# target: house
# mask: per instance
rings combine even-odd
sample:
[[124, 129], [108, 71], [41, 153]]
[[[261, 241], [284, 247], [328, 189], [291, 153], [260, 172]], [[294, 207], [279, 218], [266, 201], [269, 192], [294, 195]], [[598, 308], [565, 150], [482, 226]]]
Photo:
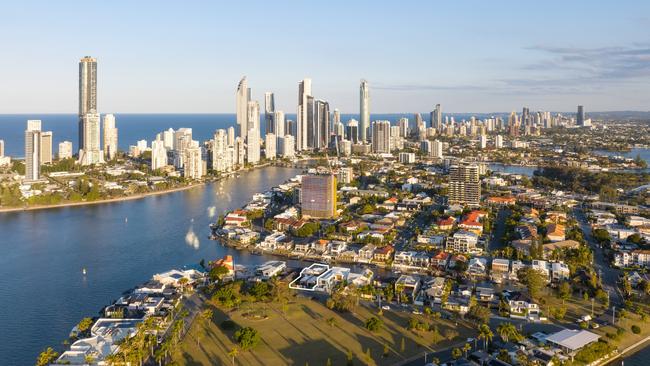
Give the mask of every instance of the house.
[[515, 205], [516, 203], [516, 198], [511, 196], [503, 196], [505, 197], [497, 196], [492, 196], [487, 198], [487, 204], [495, 206], [508, 206]]
[[440, 251], [434, 256], [430, 259], [430, 264], [432, 267], [436, 267], [438, 269], [445, 269], [449, 260], [450, 256], [450, 254], [446, 252], [442, 251]]
[[488, 283], [485, 283], [481, 284], [477, 284], [475, 288], [476, 293], [476, 297], [477, 297], [479, 301], [486, 302], [490, 302], [495, 299], [495, 291], [494, 287], [490, 284]]
[[386, 246], [379, 248], [376, 249], [373, 255], [374, 261], [379, 262], [385, 262], [391, 259], [391, 257], [394, 251], [394, 247], [391, 245], [386, 245]]
[[559, 262], [554, 262], [550, 263], [550, 272], [551, 278], [550, 278], [552, 282], [560, 282], [566, 280], [570, 278], [570, 269], [565, 263], [557, 261]]
[[469, 312], [470, 299], [467, 297], [449, 296], [446, 302], [442, 304], [443, 309], [450, 311], [459, 313], [461, 316]]
[[544, 259], [549, 258], [556, 249], [560, 251], [566, 249], [577, 249], [580, 245], [580, 243], [574, 240], [564, 240], [560, 241], [543, 244], [543, 251], [542, 255]]
[[526, 319], [532, 321], [536, 321], [540, 320], [540, 311], [539, 306], [531, 301], [530, 298], [520, 293], [517, 293], [510, 297], [508, 302], [510, 314], [511, 318]]
[[500, 283], [509, 278], [510, 260], [502, 258], [495, 258], [492, 260], [490, 273], [491, 275], [491, 279], [497, 283]]
[[487, 273], [487, 259], [479, 257], [475, 257], [470, 259], [468, 266], [467, 273], [473, 276], [485, 276]]
[[286, 262], [282, 261], [269, 261], [259, 266], [255, 270], [255, 275], [264, 280], [268, 280], [275, 276], [281, 274], [287, 267]]
[[412, 275], [402, 274], [395, 283], [395, 294], [404, 293], [412, 302], [418, 293], [420, 288], [420, 277]]
[[531, 224], [522, 224], [524, 225], [519, 225], [515, 228], [515, 232], [518, 234], [520, 239], [525, 240], [534, 240], [538, 238], [538, 234], [537, 227]]
[[222, 266], [226, 268], [228, 271], [227, 276], [230, 276], [228, 277], [234, 276], [235, 272], [234, 261], [232, 256], [227, 254], [224, 258], [216, 260], [210, 263], [210, 266], [213, 268]]
[[550, 279], [550, 275], [549, 271], [550, 267], [548, 262], [543, 260], [533, 260], [531, 264], [532, 269], [537, 271], [544, 276], [547, 281], [551, 280]]
[[514, 260], [511, 262], [511, 266], [509, 274], [509, 279], [512, 280], [518, 280], [518, 271], [526, 267], [526, 266], [522, 261]]
[[459, 228], [472, 232], [478, 235], [481, 235], [483, 230], [483, 225], [480, 221], [488, 214], [482, 211], [475, 210], [468, 213], [465, 217], [463, 221], [458, 224]]
[[547, 226], [547, 237], [551, 242], [555, 242], [564, 241], [565, 239], [565, 226], [561, 224], [557, 224], [553, 223]]
[[359, 248], [358, 257], [358, 261], [362, 263], [368, 263], [372, 261], [374, 257], [374, 253], [377, 247], [373, 244], [366, 244], [365, 246], [360, 249]]
[[434, 278], [426, 281], [423, 286], [423, 290], [427, 298], [431, 300], [431, 302], [439, 304], [442, 302], [442, 298], [445, 292], [446, 278], [442, 277], [434, 277]]
[[437, 230], [443, 231], [447, 231], [452, 230], [455, 223], [455, 218], [454, 218], [450, 216], [448, 217], [439, 219], [434, 226]]
[[586, 330], [580, 330], [564, 329], [546, 337], [546, 342], [556, 346], [563, 350], [567, 355], [573, 355], [586, 346], [599, 340], [600, 336]]
[[236, 210], [227, 214], [224, 220], [225, 226], [229, 226], [240, 227], [248, 225], [248, 220], [246, 214], [248, 212], [241, 210]]

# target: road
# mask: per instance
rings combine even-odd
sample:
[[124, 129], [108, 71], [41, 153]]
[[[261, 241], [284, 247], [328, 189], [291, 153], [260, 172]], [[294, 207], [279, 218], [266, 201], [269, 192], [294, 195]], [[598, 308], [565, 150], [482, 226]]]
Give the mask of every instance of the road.
[[510, 216], [513, 212], [508, 208], [503, 208], [499, 210], [493, 223], [494, 227], [493, 232], [491, 236], [488, 249], [492, 251], [496, 249], [500, 249], [506, 246], [506, 242], [501, 239], [505, 233], [506, 221]]
[[610, 300], [610, 305], [621, 307], [624, 301], [618, 289], [617, 283], [620, 275], [620, 271], [611, 267], [609, 262], [603, 250], [593, 237], [591, 227], [587, 220], [585, 213], [581, 208], [576, 207], [573, 212], [573, 214], [577, 221], [583, 233], [585, 239], [592, 248], [594, 255], [593, 267], [600, 274], [603, 288], [609, 294]]

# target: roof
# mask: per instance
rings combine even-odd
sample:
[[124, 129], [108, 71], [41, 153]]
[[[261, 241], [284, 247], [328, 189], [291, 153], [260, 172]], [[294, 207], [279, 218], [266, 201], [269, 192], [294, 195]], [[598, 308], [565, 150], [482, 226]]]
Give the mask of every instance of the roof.
[[558, 345], [566, 348], [572, 351], [577, 350], [589, 344], [598, 340], [600, 336], [591, 332], [584, 330], [577, 330], [566, 329], [550, 335], [546, 338], [547, 341]]

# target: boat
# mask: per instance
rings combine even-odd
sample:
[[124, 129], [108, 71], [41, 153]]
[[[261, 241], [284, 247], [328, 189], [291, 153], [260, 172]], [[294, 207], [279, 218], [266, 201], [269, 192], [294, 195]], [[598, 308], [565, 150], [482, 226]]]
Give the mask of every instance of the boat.
[[85, 267], [83, 268], [82, 269], [82, 274], [85, 275], [87, 274], [87, 271]]

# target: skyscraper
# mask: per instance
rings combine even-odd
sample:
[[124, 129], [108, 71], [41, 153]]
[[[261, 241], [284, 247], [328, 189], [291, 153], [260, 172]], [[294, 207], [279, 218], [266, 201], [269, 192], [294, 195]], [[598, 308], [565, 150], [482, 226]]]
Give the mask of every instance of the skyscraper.
[[164, 143], [165, 142], [158, 138], [156, 140], [152, 141], [151, 146], [151, 169], [154, 170], [159, 169], [167, 165], [167, 150]]
[[34, 181], [40, 179], [40, 167], [41, 163], [40, 159], [41, 153], [41, 120], [27, 120], [27, 128], [25, 132], [25, 181]]
[[275, 129], [276, 125], [274, 121], [275, 116], [274, 113], [275, 111], [274, 94], [270, 92], [266, 92], [265, 95], [265, 133], [271, 133], [275, 134], [276, 130]]
[[105, 114], [103, 121], [103, 130], [104, 134], [103, 139], [103, 147], [105, 155], [108, 160], [112, 160], [116, 157], [118, 142], [118, 130], [115, 125], [115, 118], [113, 114]]
[[370, 126], [370, 119], [369, 102], [370, 104], [369, 89], [368, 82], [363, 78], [360, 83], [360, 114], [359, 139], [363, 142], [367, 142], [368, 138], [367, 134]]
[[503, 137], [501, 135], [497, 135], [495, 138], [495, 149], [499, 149], [503, 148]]
[[245, 140], [247, 133], [249, 129], [247, 117], [248, 117], [248, 103], [250, 100], [250, 88], [248, 88], [247, 79], [245, 75], [240, 81], [237, 88], [236, 93], [236, 117], [238, 129], [238, 136]]
[[[312, 126], [313, 114], [313, 98], [311, 95], [311, 79], [306, 78], [299, 82], [298, 103], [297, 117], [296, 134], [296, 151], [301, 151], [306, 149], [308, 145], [308, 129], [311, 124]], [[311, 106], [310, 103], [310, 98], [311, 100]]]
[[585, 116], [584, 109], [582, 105], [578, 105], [577, 108], [576, 121], [576, 125], [580, 126], [584, 126], [585, 122]]
[[52, 131], [45, 131], [41, 133], [40, 152], [40, 164], [47, 164], [52, 163], [52, 156], [53, 136]]
[[82, 117], [83, 129], [83, 134], [84, 148], [79, 150], [79, 162], [83, 165], [100, 164], [104, 162], [100, 139], [100, 115], [96, 113], [87, 113]]
[[452, 165], [449, 169], [449, 203], [476, 207], [480, 205], [481, 191], [481, 187], [479, 175], [479, 169], [477, 165], [473, 164], [462, 164], [458, 165]]
[[431, 122], [430, 120], [431, 126], [429, 126], [434, 128], [440, 133], [442, 129], [442, 113], [441, 106], [440, 104], [436, 104], [434, 111], [431, 112]]
[[372, 151], [375, 153], [390, 153], [390, 121], [374, 121], [372, 124]]
[[358, 123], [359, 122], [354, 119], [350, 119], [352, 120], [349, 120], [346, 128], [346, 135], [347, 139], [356, 144], [359, 140], [359, 132]]
[[276, 151], [277, 139], [275, 134], [271, 133], [267, 133], [265, 137], [265, 155], [266, 159], [273, 160], [275, 159], [276, 155]]
[[480, 149], [486, 149], [487, 145], [487, 137], [485, 134], [481, 134], [479, 138], [479, 141]]
[[84, 139], [86, 135], [84, 131], [84, 116], [89, 113], [93, 114], [97, 113], [97, 63], [96, 59], [89, 56], [80, 59], [79, 66], [79, 124], [78, 128], [79, 150], [86, 148]]
[[301, 210], [303, 218], [331, 218], [336, 216], [337, 189], [336, 178], [334, 175], [307, 175], [302, 177], [301, 198]]
[[409, 122], [408, 118], [406, 118], [402, 117], [401, 119], [400, 117], [399, 124], [400, 136], [403, 137], [408, 137], [409, 131]]
[[274, 133], [277, 137], [281, 137], [285, 136], [286, 132], [285, 131], [285, 116], [283, 111], [275, 111], [274, 114], [274, 121], [275, 125], [274, 129]]
[[328, 148], [330, 134], [330, 116], [329, 103], [322, 100], [316, 100], [314, 103], [314, 119], [313, 117], [314, 125], [314, 144], [313, 148], [319, 150]]

